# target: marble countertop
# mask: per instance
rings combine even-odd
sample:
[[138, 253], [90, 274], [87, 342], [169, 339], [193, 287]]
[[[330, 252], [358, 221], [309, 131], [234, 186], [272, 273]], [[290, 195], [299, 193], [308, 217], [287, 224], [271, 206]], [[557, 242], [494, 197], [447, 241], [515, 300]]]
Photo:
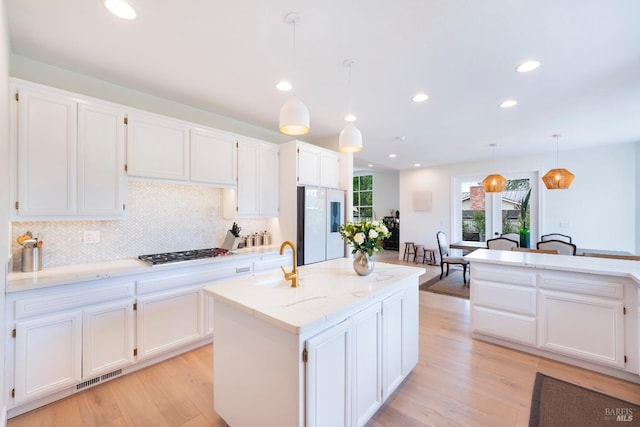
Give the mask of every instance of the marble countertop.
[[264, 256], [274, 256], [279, 254], [279, 246], [272, 245], [268, 246], [259, 246], [236, 250], [232, 255], [152, 266], [135, 258], [102, 262], [63, 266], [48, 268], [35, 272], [9, 272], [6, 293], [49, 287], [100, 279], [104, 279], [169, 270], [180, 268], [239, 261], [243, 259]]
[[359, 276], [354, 272], [351, 258], [340, 258], [324, 262], [298, 267], [298, 288], [292, 288], [289, 282], [285, 281], [281, 271], [271, 272], [244, 278], [240, 278], [205, 287], [204, 290], [215, 298], [296, 334], [301, 334], [320, 325], [341, 319], [359, 305], [380, 298], [394, 291], [395, 286], [405, 279], [415, 278], [417, 287], [419, 276], [427, 271], [423, 268], [376, 262], [374, 271], [368, 276]]
[[472, 263], [477, 262], [502, 265], [523, 266], [534, 268], [613, 276], [629, 278], [636, 282], [640, 286], [640, 261], [590, 257], [582, 256], [574, 256], [497, 250], [479, 249], [464, 257]]

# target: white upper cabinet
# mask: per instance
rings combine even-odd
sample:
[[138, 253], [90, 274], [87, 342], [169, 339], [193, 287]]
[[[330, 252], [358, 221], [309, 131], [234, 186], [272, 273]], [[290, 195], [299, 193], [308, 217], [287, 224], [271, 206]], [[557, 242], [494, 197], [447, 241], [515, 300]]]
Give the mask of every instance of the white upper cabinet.
[[21, 217], [56, 215], [74, 215], [76, 210], [76, 186], [77, 124], [77, 103], [73, 98], [29, 87], [15, 88], [16, 102], [11, 104], [17, 106], [17, 158], [18, 162], [17, 177], [17, 214]]
[[190, 153], [191, 159], [190, 180], [194, 182], [198, 182], [210, 184], [217, 184], [221, 186], [234, 186], [236, 173], [236, 143], [237, 137], [231, 134], [209, 130], [199, 129], [191, 129], [191, 138]]
[[247, 138], [241, 138], [237, 143], [237, 185], [235, 190], [226, 190], [224, 197], [224, 216], [228, 218], [237, 217], [278, 217], [279, 171], [279, 157], [277, 145]]
[[15, 79], [12, 83], [12, 91], [15, 95], [11, 116], [11, 144], [16, 170], [12, 191], [15, 195], [13, 217], [17, 220], [97, 219], [117, 219], [124, 215], [126, 192], [124, 177], [124, 111], [107, 103], [95, 103], [67, 92], [21, 81]]
[[124, 172], [125, 152], [124, 112], [120, 109], [93, 103], [81, 103], [78, 107], [78, 215], [107, 216], [121, 214], [124, 210], [124, 205], [126, 190], [126, 184]]
[[339, 153], [309, 144], [297, 142], [297, 175], [298, 173], [297, 185], [302, 186], [318, 186], [330, 188], [339, 188]]
[[189, 126], [182, 122], [156, 115], [139, 112], [129, 113], [127, 131], [127, 158], [128, 176], [165, 179], [179, 181], [189, 181]]

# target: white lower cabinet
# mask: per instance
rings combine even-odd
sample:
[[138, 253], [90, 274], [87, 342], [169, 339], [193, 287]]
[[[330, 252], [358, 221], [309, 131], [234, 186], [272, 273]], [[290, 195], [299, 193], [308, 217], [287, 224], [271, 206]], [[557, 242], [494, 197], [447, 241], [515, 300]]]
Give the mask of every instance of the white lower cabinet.
[[417, 290], [404, 289], [355, 314], [345, 321], [305, 341], [305, 346], [308, 356], [306, 366], [306, 378], [307, 426], [362, 426], [367, 422], [403, 380], [418, 361], [418, 300]]
[[153, 295], [139, 297], [137, 301], [137, 360], [142, 360], [194, 341], [202, 337], [201, 312], [201, 302], [202, 286], [196, 286], [185, 289]]
[[134, 298], [105, 304], [84, 309], [82, 313], [83, 319], [83, 327], [82, 378], [86, 380], [105, 373], [111, 372], [134, 363]]
[[19, 404], [40, 397], [76, 384], [81, 381], [82, 339], [82, 313], [80, 309], [30, 320], [15, 322], [15, 374], [14, 403]]
[[337, 426], [351, 426], [350, 413], [351, 363], [350, 356], [352, 345], [350, 338], [351, 326], [349, 321], [345, 321], [313, 337], [306, 341], [307, 358], [307, 378], [306, 387], [307, 399], [306, 414], [308, 427]]
[[353, 338], [353, 393], [352, 424], [358, 426], [364, 425], [380, 407], [383, 401], [382, 390], [382, 305], [379, 303], [353, 316], [352, 320]]
[[625, 363], [624, 356], [624, 306], [622, 300], [615, 300], [548, 290], [541, 290], [540, 294], [539, 337], [540, 346], [545, 349], [601, 364], [623, 368]]

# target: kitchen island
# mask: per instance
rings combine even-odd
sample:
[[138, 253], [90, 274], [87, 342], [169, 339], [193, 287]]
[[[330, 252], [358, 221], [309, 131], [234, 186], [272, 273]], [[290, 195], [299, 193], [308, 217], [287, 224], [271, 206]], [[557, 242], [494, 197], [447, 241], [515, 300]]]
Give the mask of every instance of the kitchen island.
[[640, 297], [640, 262], [625, 260], [479, 249], [464, 257], [471, 262], [471, 328], [473, 337], [523, 351], [546, 357], [631, 381], [640, 383]]
[[376, 263], [373, 274], [363, 277], [356, 275], [350, 259], [341, 258], [325, 262], [303, 266], [298, 269], [298, 287], [293, 289], [280, 273], [270, 273], [224, 282], [203, 289], [214, 298], [214, 408], [227, 423], [234, 426], [274, 425], [283, 426], [348, 426], [365, 424], [408, 374], [418, 361], [418, 277], [426, 271], [422, 268]]

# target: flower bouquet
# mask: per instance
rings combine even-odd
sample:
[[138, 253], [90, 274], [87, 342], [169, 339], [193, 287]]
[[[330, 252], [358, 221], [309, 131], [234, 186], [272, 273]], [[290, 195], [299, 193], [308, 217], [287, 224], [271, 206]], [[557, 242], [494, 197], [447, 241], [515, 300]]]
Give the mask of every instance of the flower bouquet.
[[347, 241], [353, 248], [352, 253], [365, 252], [370, 256], [377, 252], [383, 252], [383, 248], [379, 244], [381, 240], [390, 237], [391, 233], [384, 224], [378, 221], [362, 221], [364, 222], [354, 223], [349, 222], [339, 226], [339, 231], [343, 239]]

